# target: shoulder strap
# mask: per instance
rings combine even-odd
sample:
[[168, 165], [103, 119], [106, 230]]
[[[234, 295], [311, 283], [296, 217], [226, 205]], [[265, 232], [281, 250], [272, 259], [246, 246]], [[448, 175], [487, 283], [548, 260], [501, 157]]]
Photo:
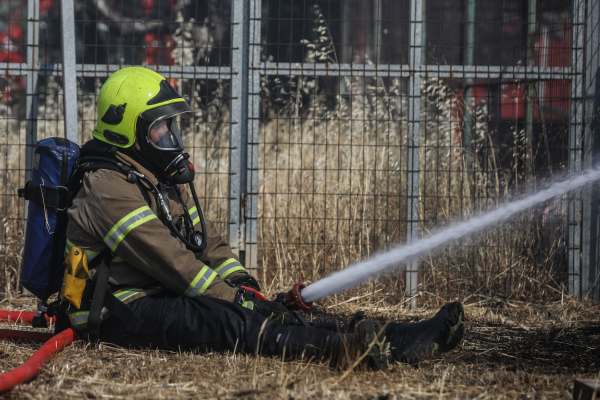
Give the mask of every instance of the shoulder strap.
[[71, 196], [67, 207], [71, 206], [73, 200], [80, 188], [81, 182], [85, 173], [96, 171], [102, 169], [106, 169], [121, 173], [126, 176], [129, 183], [136, 184], [140, 190], [147, 204], [150, 205], [150, 198], [146, 190], [140, 183], [136, 176], [132, 172], [134, 169], [124, 164], [109, 158], [99, 157], [84, 157], [77, 162], [79, 163], [70, 181], [69, 192]]
[[[42, 299], [44, 303], [45, 303], [55, 290], [54, 288], [60, 283], [55, 281], [61, 277], [57, 276], [57, 271], [62, 271], [61, 265], [65, 242], [65, 236], [67, 221], [67, 217], [66, 208], [64, 208], [57, 210], [55, 227], [50, 260], [50, 267], [47, 286]], [[60, 183], [62, 187], [67, 187], [69, 180], [69, 175], [68, 170], [69, 166], [68, 161], [68, 153], [65, 149], [62, 153], [62, 159]]]
[[98, 341], [99, 335], [99, 327], [102, 307], [103, 308], [109, 281], [110, 252], [106, 252], [101, 262], [96, 269], [97, 271], [97, 275], [88, 318], [88, 333], [92, 342]]

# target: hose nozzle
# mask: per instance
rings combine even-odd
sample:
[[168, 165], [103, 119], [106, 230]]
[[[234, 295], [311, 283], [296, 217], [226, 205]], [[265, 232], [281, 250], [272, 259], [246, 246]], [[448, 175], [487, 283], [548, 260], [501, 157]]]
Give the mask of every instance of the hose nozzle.
[[301, 295], [301, 291], [307, 286], [302, 283], [296, 283], [290, 291], [286, 293], [287, 307], [291, 310], [297, 310], [310, 311], [312, 304], [312, 302], [305, 302]]

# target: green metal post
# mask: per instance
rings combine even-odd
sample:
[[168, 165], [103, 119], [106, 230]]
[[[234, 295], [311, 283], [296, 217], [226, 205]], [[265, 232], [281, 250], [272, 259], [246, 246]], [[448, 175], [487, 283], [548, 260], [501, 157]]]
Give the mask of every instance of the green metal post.
[[[465, 152], [465, 165], [467, 179], [471, 168], [471, 159], [473, 155], [472, 148], [472, 108], [472, 88], [473, 80], [470, 78], [464, 78], [465, 89], [464, 94], [464, 126], [463, 145]], [[475, 25], [475, 0], [467, 0], [466, 7], [465, 38], [464, 65], [474, 65], [474, 47], [475, 41], [474, 37]]]
[[375, 0], [374, 11], [374, 49], [375, 53], [374, 56], [374, 60], [376, 64], [381, 64], [381, 47], [382, 39], [381, 41], [382, 29], [382, 3], [381, 5], [382, 0]]
[[[527, 82], [526, 85], [525, 112], [525, 128], [526, 150], [525, 166], [526, 180], [528, 182], [532, 179], [533, 171], [533, 148], [533, 110], [535, 91], [535, 84], [532, 82]], [[528, 18], [527, 41], [527, 66], [529, 67], [534, 66], [535, 35], [536, 29], [536, 0], [528, 0]]]
[[421, 43], [422, 47], [421, 52], [421, 57], [423, 61], [423, 63], [427, 63], [426, 58], [426, 44], [427, 46], [426, 37], [426, 0], [422, 0], [422, 14], [423, 18], [422, 25], [422, 32]]

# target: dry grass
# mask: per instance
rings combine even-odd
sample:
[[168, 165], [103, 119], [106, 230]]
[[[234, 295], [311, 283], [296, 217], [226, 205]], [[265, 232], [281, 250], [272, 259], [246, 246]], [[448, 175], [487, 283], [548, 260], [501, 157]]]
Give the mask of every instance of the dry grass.
[[[399, 79], [387, 84], [378, 79], [368, 83], [363, 79], [344, 80], [347, 94], [336, 96], [333, 107], [327, 100], [328, 91], [318, 79], [307, 77], [291, 77], [288, 81], [278, 78], [263, 81], [263, 116], [260, 127], [258, 216], [260, 275], [263, 280], [289, 284], [294, 280], [315, 281], [334, 271], [406, 240], [407, 224], [407, 142], [407, 96]], [[563, 199], [530, 211], [451, 246], [441, 254], [432, 254], [420, 260], [421, 293], [448, 296], [479, 294], [498, 294], [539, 299], [553, 297], [562, 289], [566, 267], [566, 204]], [[488, 124], [489, 116], [485, 104], [477, 108], [473, 132], [475, 151], [468, 173], [465, 166], [467, 155], [462, 142], [461, 120], [455, 113], [463, 106], [459, 95], [442, 79], [423, 80], [422, 121], [419, 173], [419, 229], [426, 236], [438, 228], [498, 206], [511, 191], [521, 189], [515, 182], [523, 182], [524, 170], [515, 167], [518, 181], [507, 175], [496, 162], [497, 146], [493, 143]], [[518, 165], [526, 147], [520, 145], [514, 148], [514, 164]], [[399, 284], [393, 288], [401, 291], [402, 279], [399, 275], [393, 280]]]
[[[262, 78], [259, 153], [258, 235], [260, 278], [288, 285], [299, 280], [313, 282], [334, 271], [406, 240], [407, 224], [408, 166], [408, 97], [406, 80], [356, 77], [320, 78], [309, 76], [271, 76]], [[515, 123], [507, 132], [496, 132], [486, 101], [465, 105], [460, 85], [449, 79], [427, 78], [422, 81], [420, 146], [419, 151], [419, 229], [422, 236], [470, 215], [492, 209], [533, 177], [522, 167], [532, 145]], [[454, 244], [441, 254], [432, 254], [420, 260], [420, 295], [449, 297], [499, 293], [517, 298], [540, 299], [554, 298], [563, 289], [566, 267], [566, 201], [556, 201]], [[302, 41], [307, 47], [306, 62], [337, 63], [327, 24], [319, 8], [315, 6], [313, 40]], [[466, 108], [472, 108], [471, 149], [464, 148], [464, 123], [461, 113]], [[403, 278], [397, 274], [386, 282], [395, 283], [389, 290], [402, 292]], [[501, 163], [500, 158], [508, 149], [511, 155]]]
[[[424, 361], [417, 367], [398, 363], [386, 372], [356, 370], [343, 379], [344, 371], [332, 371], [326, 365], [301, 361], [283, 363], [278, 359], [228, 353], [199, 354], [188, 352], [176, 353], [122, 349], [104, 345], [91, 346], [78, 341], [55, 357], [36, 379], [9, 392], [5, 397], [22, 399], [77, 398], [139, 398], [174, 399], [178, 398], [285, 399], [410, 399], [451, 398], [548, 399], [568, 397], [572, 390], [572, 380], [577, 377], [600, 378], [600, 305], [568, 299], [550, 304], [533, 304], [494, 298], [483, 298], [466, 306], [468, 320], [466, 334], [460, 348], [445, 355]], [[19, 365], [38, 348], [40, 344], [18, 344], [0, 341], [0, 369], [5, 371]], [[341, 318], [360, 309], [373, 309], [373, 298], [368, 296], [336, 307], [333, 299], [319, 305], [321, 310], [328, 310], [330, 318]], [[425, 309], [415, 314], [397, 305], [369, 313], [371, 317], [415, 321], [432, 315], [436, 309]], [[32, 309], [33, 301], [20, 298], [10, 303], [3, 301], [2, 308]], [[3, 328], [21, 328], [13, 324], [4, 324]]]

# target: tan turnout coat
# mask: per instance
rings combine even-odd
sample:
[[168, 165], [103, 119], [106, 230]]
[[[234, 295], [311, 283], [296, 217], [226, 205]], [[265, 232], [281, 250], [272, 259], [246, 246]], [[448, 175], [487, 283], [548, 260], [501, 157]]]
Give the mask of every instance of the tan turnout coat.
[[[220, 235], [211, 221], [206, 220], [206, 239], [208, 246], [203, 252], [195, 253], [187, 249], [180, 239], [171, 235], [169, 230], [162, 222], [163, 216], [157, 205], [157, 195], [146, 184], [142, 183], [150, 200], [150, 205], [145, 199], [138, 185], [127, 182], [124, 174], [110, 170], [102, 169], [84, 174], [82, 187], [68, 211], [67, 244], [65, 251], [67, 255], [72, 246], [77, 246], [85, 252], [88, 262], [109, 246], [111, 250], [110, 276], [109, 283], [116, 297], [127, 303], [143, 296], [160, 292], [167, 289], [184, 296], [208, 296], [233, 301], [238, 289], [228, 283], [231, 278], [246, 273], [228, 244]], [[192, 197], [187, 190], [187, 185], [180, 185], [184, 200], [190, 212], [196, 229], [201, 230], [198, 214]], [[76, 329], [86, 329], [88, 311], [69, 310], [71, 322]], [[168, 192], [172, 218], [177, 221], [183, 210], [174, 189], [170, 188]], [[156, 177], [128, 156], [117, 152], [117, 159], [131, 166], [157, 183]]]

